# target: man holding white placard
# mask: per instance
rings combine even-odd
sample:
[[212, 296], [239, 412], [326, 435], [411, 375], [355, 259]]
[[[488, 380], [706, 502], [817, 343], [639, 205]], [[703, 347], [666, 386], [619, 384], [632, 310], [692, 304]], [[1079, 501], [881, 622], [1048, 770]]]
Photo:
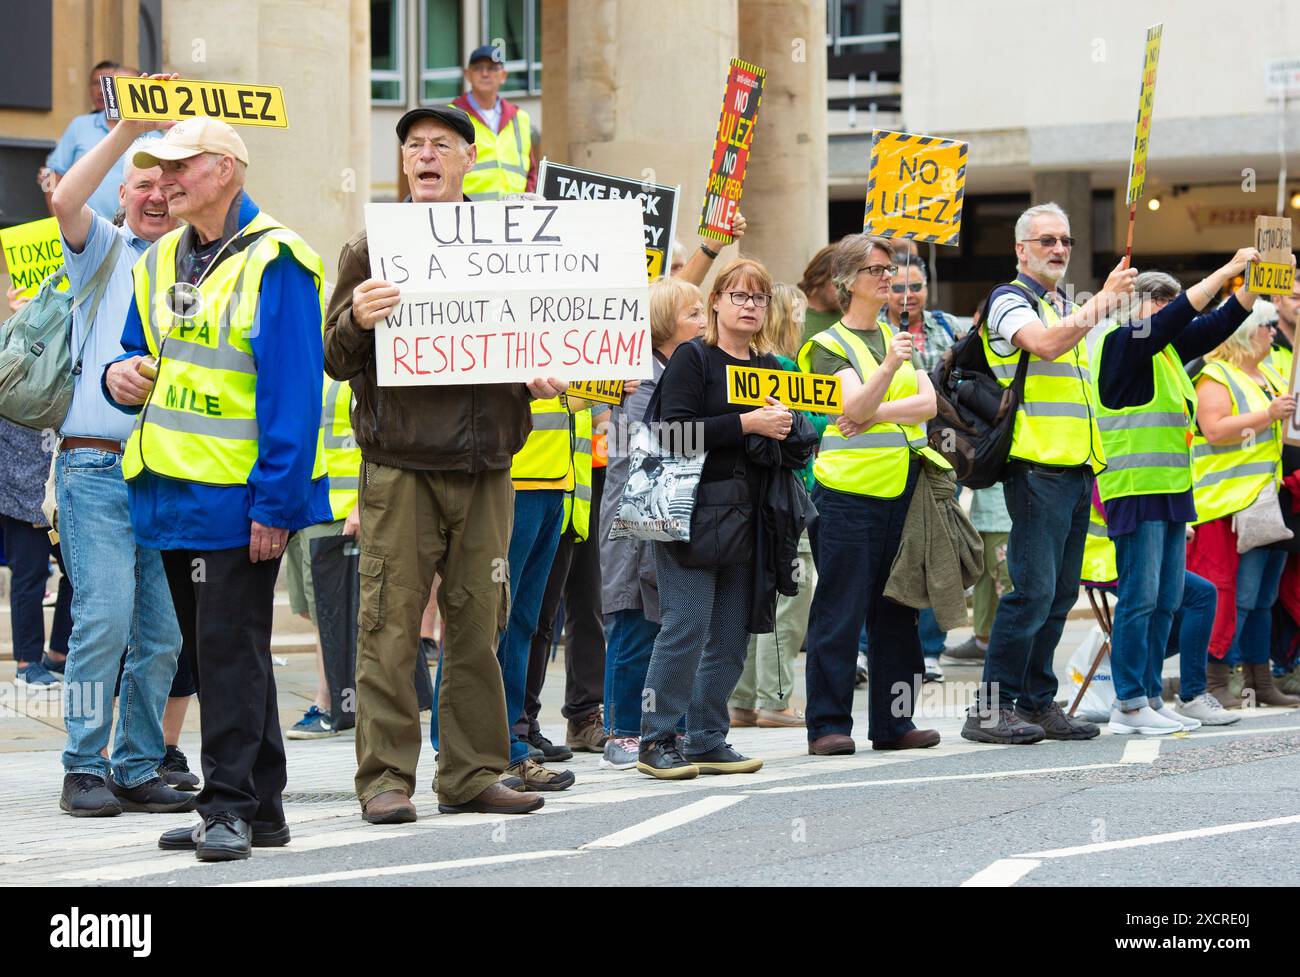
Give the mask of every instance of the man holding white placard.
[[[365, 820], [377, 824], [415, 821], [412, 796], [421, 737], [416, 696], [410, 677], [419, 643], [421, 618], [436, 571], [441, 577], [439, 596], [445, 622], [437, 788], [440, 810], [522, 814], [542, 806], [539, 794], [513, 791], [499, 782], [509, 755], [508, 719], [495, 645], [508, 616], [508, 553], [513, 507], [510, 463], [531, 430], [530, 399], [557, 397], [566, 384], [550, 379], [513, 383], [378, 386], [375, 327], [402, 302], [398, 284], [372, 276], [368, 237], [363, 231], [341, 250], [338, 280], [325, 325], [325, 367], [332, 377], [349, 380], [357, 400], [352, 422], [363, 460], [360, 495], [361, 601], [357, 657], [357, 792]], [[396, 126], [414, 203], [465, 201], [462, 182], [475, 163], [474, 128], [462, 111], [426, 106], [406, 113]]]

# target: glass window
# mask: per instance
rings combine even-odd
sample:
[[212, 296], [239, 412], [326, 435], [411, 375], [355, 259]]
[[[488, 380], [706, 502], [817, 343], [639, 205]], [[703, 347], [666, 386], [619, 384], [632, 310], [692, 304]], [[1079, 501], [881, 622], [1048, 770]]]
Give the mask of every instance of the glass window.
[[837, 53], [846, 50], [861, 53], [873, 53], [898, 48], [900, 27], [900, 0], [827, 0], [827, 43], [834, 46]]
[[482, 0], [483, 44], [500, 44], [507, 71], [507, 77], [500, 92], [504, 95], [535, 95], [541, 92], [541, 51], [540, 14], [538, 0]]
[[420, 100], [425, 103], [448, 102], [463, 91], [463, 61], [461, 49], [462, 23], [462, 5], [460, 0], [422, 0], [423, 18], [421, 84]]
[[403, 0], [371, 0], [371, 92], [372, 102], [382, 104], [400, 104], [404, 102], [403, 69], [404, 26], [403, 21]]

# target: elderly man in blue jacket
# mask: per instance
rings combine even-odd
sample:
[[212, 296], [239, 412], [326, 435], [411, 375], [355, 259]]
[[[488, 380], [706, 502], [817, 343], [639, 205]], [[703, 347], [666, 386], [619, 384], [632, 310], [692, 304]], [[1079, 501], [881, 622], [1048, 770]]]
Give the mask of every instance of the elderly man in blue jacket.
[[112, 401], [138, 413], [122, 459], [134, 531], [140, 545], [160, 550], [186, 649], [196, 655], [205, 784], [196, 804], [204, 823], [164, 834], [160, 847], [194, 849], [200, 861], [248, 858], [252, 846], [283, 845], [289, 840], [281, 800], [286, 774], [270, 651], [275, 580], [289, 533], [331, 518], [321, 439], [323, 265], [302, 239], [259, 208], [244, 190], [248, 153], [235, 131], [216, 119], [196, 118], [179, 123], [133, 159], [137, 166], [159, 166], [171, 214], [189, 223], [151, 246], [134, 268], [135, 296], [121, 337], [125, 355], [106, 369], [103, 380]]

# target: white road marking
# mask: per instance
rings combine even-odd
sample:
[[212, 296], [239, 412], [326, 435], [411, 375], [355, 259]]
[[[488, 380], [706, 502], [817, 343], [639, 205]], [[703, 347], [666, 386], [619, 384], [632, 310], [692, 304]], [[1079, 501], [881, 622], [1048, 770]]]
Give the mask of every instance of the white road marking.
[[350, 870], [291, 877], [271, 878], [225, 884], [219, 887], [271, 887], [312, 885], [340, 881], [393, 876], [504, 864], [572, 856], [580, 853], [576, 850], [544, 850], [430, 862]]
[[807, 791], [845, 789], [910, 784], [920, 784], [953, 781], [995, 779], [1043, 774], [1115, 768], [1121, 765], [1116, 763], [1100, 763], [1071, 766], [1040, 768], [952, 775], [936, 775], [823, 784], [794, 785], [754, 790], [755, 795], [794, 793]]
[[964, 882], [962, 886], [998, 886], [1007, 887], [1013, 885], [1045, 860], [1073, 857], [1223, 835], [1247, 831], [1300, 824], [1300, 814], [1258, 821], [1242, 822], [1090, 844], [1015, 855], [1004, 859], [999, 859]]
[[1158, 739], [1144, 739], [1130, 739], [1126, 744], [1120, 762], [1122, 764], [1148, 764], [1153, 763], [1160, 753], [1161, 741]]
[[1041, 861], [1021, 858], [1005, 858], [996, 861], [961, 884], [961, 887], [1010, 887], [1031, 871], [1041, 865]]
[[717, 812], [742, 801], [749, 795], [741, 794], [710, 796], [582, 845], [583, 850], [597, 849], [620, 848]]

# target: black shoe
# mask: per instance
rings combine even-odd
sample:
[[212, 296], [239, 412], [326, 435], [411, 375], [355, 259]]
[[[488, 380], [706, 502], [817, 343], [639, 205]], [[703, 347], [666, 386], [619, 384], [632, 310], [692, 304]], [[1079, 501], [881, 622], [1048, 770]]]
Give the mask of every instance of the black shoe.
[[540, 751], [542, 758], [535, 758], [537, 762], [564, 762], [572, 760], [574, 754], [572, 750], [566, 746], [555, 744], [538, 731], [525, 738], [530, 747], [530, 757], [533, 751]]
[[730, 744], [724, 743], [707, 753], [687, 755], [684, 759], [698, 768], [701, 775], [710, 775], [752, 773], [760, 769], [764, 762], [760, 759], [747, 757], [737, 751]]
[[[165, 850], [196, 851], [199, 837], [204, 832], [205, 824], [201, 822], [191, 827], [187, 826], [170, 830], [161, 835], [158, 842], [158, 848]], [[251, 847], [282, 847], [290, 842], [290, 830], [287, 824], [274, 825], [268, 822], [254, 821], [252, 828]]]
[[190, 771], [185, 754], [177, 746], [168, 746], [158, 771], [159, 775], [167, 785], [178, 791], [195, 791], [199, 790], [200, 780], [196, 775]]
[[223, 861], [247, 859], [251, 853], [252, 828], [249, 823], [229, 812], [218, 812], [208, 817], [203, 824], [201, 833], [195, 844], [196, 858], [201, 861]]
[[1043, 729], [1046, 738], [1056, 740], [1085, 740], [1097, 737], [1101, 728], [1096, 724], [1084, 720], [1072, 718], [1066, 715], [1059, 704], [1052, 702], [1043, 711], [1033, 712], [1022, 707], [1018, 703], [1015, 709], [1016, 715], [1024, 721], [1038, 726]]
[[75, 817], [108, 817], [121, 815], [123, 807], [102, 777], [88, 773], [65, 773], [59, 805], [61, 810]]
[[51, 672], [61, 677], [65, 676], [66, 658], [62, 660], [57, 660], [47, 653], [42, 656], [41, 663], [42, 667]]
[[673, 740], [661, 740], [648, 744], [643, 744], [639, 752], [637, 766], [638, 771], [659, 779], [672, 780], [692, 779], [700, 775], [700, 768], [685, 759], [679, 751]]
[[194, 796], [176, 790], [167, 785], [160, 776], [156, 776], [132, 788], [123, 787], [110, 779], [109, 786], [121, 805], [122, 811], [146, 813], [184, 813], [194, 810], [196, 800]]
[[970, 741], [999, 744], [1030, 744], [1038, 742], [1046, 736], [1042, 727], [1022, 720], [1010, 707], [999, 707], [995, 714], [977, 705], [971, 707], [961, 733], [962, 737]]

